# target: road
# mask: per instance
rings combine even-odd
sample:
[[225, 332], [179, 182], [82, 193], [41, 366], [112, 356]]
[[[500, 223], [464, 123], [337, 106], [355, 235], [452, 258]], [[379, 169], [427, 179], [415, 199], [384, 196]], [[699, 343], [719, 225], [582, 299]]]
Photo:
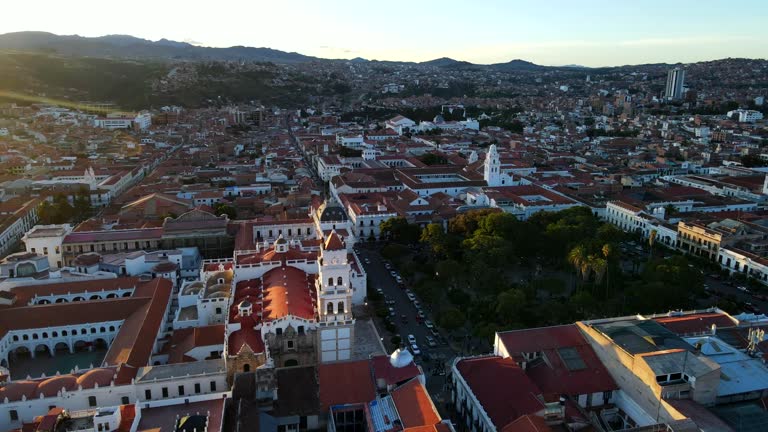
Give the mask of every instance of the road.
[[[427, 343], [427, 335], [431, 336], [430, 330], [422, 323], [417, 322], [416, 318], [417, 310], [406, 294], [406, 289], [399, 287], [396, 281], [385, 267], [384, 261], [376, 250], [358, 246], [358, 256], [363, 260], [368, 279], [371, 283], [370, 288], [375, 289], [381, 288], [385, 299], [394, 301], [394, 305], [387, 306], [395, 309], [395, 315], [392, 320], [403, 343], [407, 345], [408, 335], [414, 335], [418, 346], [423, 355], [415, 357], [415, 362], [421, 366], [427, 378], [426, 386], [436, 405], [444, 415], [444, 403], [449, 399], [449, 395], [444, 391], [445, 381], [445, 376], [436, 375], [431, 372], [438, 366], [446, 366], [442, 368], [447, 372], [448, 366], [456, 354], [448, 344], [440, 343], [435, 347], [429, 347]], [[394, 335], [385, 329], [381, 320], [376, 317], [375, 322], [377, 330], [384, 339], [385, 345], [393, 350], [395, 349], [388, 340]], [[421, 304], [427, 320], [434, 321], [426, 305]], [[401, 315], [406, 315], [407, 323], [402, 322]], [[364, 263], [367, 258], [370, 263]], [[423, 354], [429, 357], [428, 361]]]

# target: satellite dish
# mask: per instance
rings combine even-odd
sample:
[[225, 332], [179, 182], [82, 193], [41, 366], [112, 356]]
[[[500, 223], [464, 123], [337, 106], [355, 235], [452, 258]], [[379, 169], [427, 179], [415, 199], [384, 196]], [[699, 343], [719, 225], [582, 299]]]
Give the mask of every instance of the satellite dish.
[[392, 353], [390, 357], [390, 363], [393, 367], [398, 368], [402, 368], [408, 366], [413, 360], [413, 355], [406, 349], [398, 349]]

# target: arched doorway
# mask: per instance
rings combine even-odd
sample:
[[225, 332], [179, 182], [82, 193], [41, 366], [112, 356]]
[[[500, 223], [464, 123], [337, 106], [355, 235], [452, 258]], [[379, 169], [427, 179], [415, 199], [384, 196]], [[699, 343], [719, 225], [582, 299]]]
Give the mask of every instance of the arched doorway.
[[116, 298], [118, 297], [117, 294], [113, 293], [109, 293], [111, 294], [107, 294], [106, 298]]
[[36, 346], [34, 350], [35, 352], [35, 356], [38, 357], [43, 356], [47, 357], [51, 357], [53, 355], [52, 354], [49, 347], [45, 344], [41, 344]]
[[58, 342], [54, 347], [54, 352], [57, 354], [61, 353], [62, 354], [68, 354], [70, 351], [69, 345], [67, 343], [63, 342]]
[[90, 344], [85, 341], [81, 340], [79, 340], [74, 343], [74, 350], [72, 350], [76, 353], [81, 352], [88, 352], [89, 350]]
[[72, 300], [74, 302], [78, 302], [83, 301], [86, 299], [83, 297], [80, 296], [76, 297]]
[[9, 364], [21, 361], [25, 361], [32, 358], [32, 354], [26, 346], [20, 346], [10, 351], [8, 355], [9, 360]]
[[90, 298], [90, 300], [100, 300], [101, 298], [101, 296], [97, 295], [92, 295]]
[[243, 365], [243, 372], [250, 372], [250, 364], [247, 363]]
[[37, 301], [37, 304], [40, 305], [50, 304], [50, 300], [46, 299], [42, 299]]
[[101, 338], [99, 338], [94, 341], [92, 345], [95, 350], [107, 350], [108, 348], [108, 344], [106, 340]]
[[294, 359], [286, 359], [284, 363], [284, 367], [287, 367], [298, 366], [299, 364], [298, 360]]

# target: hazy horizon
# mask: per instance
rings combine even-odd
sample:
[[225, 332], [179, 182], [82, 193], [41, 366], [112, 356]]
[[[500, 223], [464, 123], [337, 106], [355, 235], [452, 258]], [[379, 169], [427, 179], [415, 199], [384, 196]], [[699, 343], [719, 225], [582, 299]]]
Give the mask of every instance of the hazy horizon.
[[0, 32], [41, 31], [62, 35], [93, 37], [109, 35], [129, 35], [154, 41], [165, 39], [213, 47], [247, 46], [263, 47], [328, 59], [364, 58], [369, 60], [421, 62], [446, 57], [478, 64], [504, 63], [517, 58], [548, 66], [579, 65], [592, 67], [655, 63], [688, 63], [733, 57], [768, 58], [768, 26], [764, 25], [768, 4], [757, 0], [747, 0], [735, 8], [725, 2], [704, 5], [688, 0], [673, 2], [650, 1], [639, 4], [593, 1], [572, 4], [564, 1], [535, 4], [488, 0], [469, 3], [452, 0], [415, 2], [391, 1], [378, 6], [343, 0], [319, 3], [301, 0], [288, 4], [268, 2], [228, 2], [225, 7], [212, 9], [203, 1], [187, 2], [182, 10], [172, 4], [135, 0], [129, 8], [117, 12], [93, 8], [93, 2], [75, 0], [65, 3], [44, 0], [40, 2], [12, 2], [6, 6], [7, 16], [15, 18], [0, 25]]

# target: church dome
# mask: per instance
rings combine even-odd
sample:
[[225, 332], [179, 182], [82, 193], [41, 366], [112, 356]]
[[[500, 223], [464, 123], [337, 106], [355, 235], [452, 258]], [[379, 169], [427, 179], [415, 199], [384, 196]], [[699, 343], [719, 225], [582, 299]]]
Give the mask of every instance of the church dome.
[[390, 363], [393, 367], [398, 368], [406, 367], [413, 362], [413, 355], [406, 349], [399, 348], [390, 355]]
[[347, 221], [347, 216], [342, 207], [334, 200], [325, 201], [318, 209], [319, 217], [321, 222]]

